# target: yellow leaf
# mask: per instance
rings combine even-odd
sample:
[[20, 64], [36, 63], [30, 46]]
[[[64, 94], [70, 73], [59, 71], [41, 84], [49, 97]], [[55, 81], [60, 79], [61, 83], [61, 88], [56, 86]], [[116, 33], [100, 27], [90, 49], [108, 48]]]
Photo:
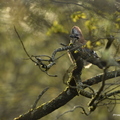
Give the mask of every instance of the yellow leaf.
[[101, 44], [98, 40], [96, 43], [97, 46], [100, 46]]

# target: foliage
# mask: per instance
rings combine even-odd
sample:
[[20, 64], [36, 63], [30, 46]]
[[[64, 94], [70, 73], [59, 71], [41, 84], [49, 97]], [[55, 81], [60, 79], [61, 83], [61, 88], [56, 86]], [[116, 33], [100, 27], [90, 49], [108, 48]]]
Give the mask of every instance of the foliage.
[[54, 21], [52, 27], [48, 30], [47, 35], [51, 35], [53, 33], [66, 33], [67, 35], [68, 31], [66, 30], [65, 29], [62, 25], [61, 25], [57, 22], [59, 21]]

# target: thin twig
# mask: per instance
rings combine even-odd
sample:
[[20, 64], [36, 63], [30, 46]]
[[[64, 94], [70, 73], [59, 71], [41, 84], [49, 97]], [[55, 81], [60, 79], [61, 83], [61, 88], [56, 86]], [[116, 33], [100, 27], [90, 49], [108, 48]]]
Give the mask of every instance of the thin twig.
[[[49, 65], [48, 66], [41, 61], [46, 61], [51, 62], [51, 57], [47, 55], [43, 55], [35, 56], [34, 55], [30, 56], [27, 51], [25, 47], [19, 34], [15, 26], [14, 25], [14, 29], [18, 37], [25, 52], [29, 59], [35, 63], [36, 63], [36, 64], [42, 72], [44, 72], [49, 76], [53, 77], [57, 77], [57, 75], [52, 75], [47, 72], [47, 71], [50, 67], [54, 65], [54, 63], [52, 63]], [[48, 59], [41, 59], [37, 57], [46, 57], [50, 59], [46, 60]], [[38, 61], [33, 60], [32, 57], [33, 57]], [[59, 59], [62, 55], [61, 56], [55, 59], [55, 60]], [[45, 70], [43, 70], [44, 67]]]
[[112, 109], [110, 111], [108, 108], [109, 112], [112, 112], [113, 111], [115, 107], [117, 102], [116, 101], [115, 95], [113, 95], [114, 97], [115, 104], [112, 105], [114, 105]]
[[104, 93], [106, 94], [111, 91], [119, 87], [120, 85], [117, 85], [117, 86], [111, 89]]
[[48, 87], [44, 89], [39, 95], [35, 101], [32, 107], [33, 111], [35, 109], [38, 102], [42, 96], [49, 88], [50, 87]]
[[76, 107], [75, 105], [72, 109], [65, 112], [56, 117], [56, 119], [55, 120], [59, 119], [61, 117], [66, 114], [70, 112], [74, 112], [76, 110], [74, 109], [81, 108], [83, 110], [82, 114], [88, 115], [88, 112], [87, 114], [85, 110], [82, 106], [78, 105]]
[[29, 59], [35, 63], [38, 63], [32, 59], [32, 58], [28, 53], [24, 45], [18, 32], [17, 31], [15, 26], [14, 25], [14, 29], [19, 39], [24, 50]]
[[52, 0], [52, 2], [64, 4], [72, 4], [77, 5], [83, 7], [85, 7], [81, 4], [79, 4], [77, 3], [71, 2], [59, 1]]
[[102, 93], [103, 90], [105, 85], [105, 80], [107, 73], [107, 68], [104, 69], [104, 74], [102, 78], [102, 85], [95, 96], [93, 98], [90, 102], [89, 104], [90, 110], [90, 112], [94, 111], [96, 109], [97, 105], [100, 101], [98, 101], [99, 98], [101, 93]]

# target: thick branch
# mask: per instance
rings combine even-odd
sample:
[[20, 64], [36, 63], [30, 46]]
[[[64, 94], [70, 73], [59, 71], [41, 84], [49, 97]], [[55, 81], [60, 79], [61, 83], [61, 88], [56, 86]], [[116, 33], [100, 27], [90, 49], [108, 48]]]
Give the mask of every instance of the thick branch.
[[[86, 84], [90, 86], [98, 83], [101, 82], [103, 75], [103, 74], [99, 75], [98, 75], [92, 78], [88, 79], [87, 80], [82, 83], [85, 84]], [[120, 75], [120, 70], [115, 70], [117, 71], [111, 71], [106, 73], [106, 77], [105, 80], [108, 80], [112, 78], [119, 77]]]
[[[20, 117], [13, 119], [16, 120], [36, 120], [41, 118], [52, 112], [60, 107], [64, 105], [76, 96], [79, 94], [77, 93], [76, 89], [70, 88], [67, 87], [66, 89], [55, 98], [52, 100], [46, 103], [45, 103], [38, 107], [33, 111], [31, 110], [23, 115], [19, 116]], [[103, 74], [96, 76], [87, 80], [82, 83], [90, 86], [98, 83], [102, 81]], [[105, 80], [110, 80], [108, 79], [114, 78], [120, 76], [120, 70], [116, 71], [112, 71], [107, 73], [106, 76]], [[84, 96], [85, 96], [84, 93], [79, 93]]]
[[64, 105], [73, 98], [77, 95], [77, 91], [75, 89], [67, 88], [55, 98], [52, 100], [48, 102], [43, 104], [35, 109], [34, 112], [31, 110], [23, 115], [17, 118], [14, 119], [16, 120], [35, 120], [39, 119], [52, 112], [60, 107]]

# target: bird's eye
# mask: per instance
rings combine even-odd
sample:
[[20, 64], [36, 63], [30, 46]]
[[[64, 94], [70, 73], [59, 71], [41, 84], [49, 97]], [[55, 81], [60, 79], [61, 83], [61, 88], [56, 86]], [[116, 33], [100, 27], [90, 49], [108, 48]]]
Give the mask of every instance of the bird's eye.
[[71, 34], [70, 37], [73, 38], [79, 39], [80, 37], [80, 35], [78, 34]]
[[75, 34], [75, 36], [79, 36], [79, 34]]
[[75, 38], [79, 39], [80, 38], [79, 34], [75, 34]]

